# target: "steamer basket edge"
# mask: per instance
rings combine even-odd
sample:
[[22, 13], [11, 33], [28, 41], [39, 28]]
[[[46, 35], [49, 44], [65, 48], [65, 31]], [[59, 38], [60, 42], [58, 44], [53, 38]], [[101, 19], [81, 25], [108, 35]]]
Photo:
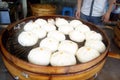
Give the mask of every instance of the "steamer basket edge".
[[12, 29], [14, 25], [15, 25], [22, 22], [30, 19], [43, 18], [49, 18], [62, 17], [68, 19], [75, 19], [73, 18], [64, 16], [60, 16], [56, 15], [58, 16], [43, 16], [35, 17], [35, 16], [24, 19], [12, 24], [13, 25], [9, 25], [7, 29], [2, 32], [1, 40], [0, 41], [1, 45], [0, 46], [1, 46], [1, 50], [2, 52], [3, 58], [7, 58], [9, 62], [13, 63], [13, 64], [22, 69], [30, 72], [36, 73], [40, 74], [38, 73], [49, 74], [70, 74], [78, 72], [81, 72], [87, 70], [92, 67], [96, 66], [100, 61], [104, 60], [104, 58], [106, 58], [109, 48], [110, 43], [109, 40], [106, 35], [102, 30], [98, 28], [94, 25], [90, 23], [82, 21], [84, 22], [82, 23], [84, 23], [93, 27], [95, 28], [93, 29], [96, 29], [101, 32], [102, 36], [103, 35], [105, 39], [105, 41], [107, 45], [106, 51], [104, 53], [103, 52], [101, 56], [96, 59], [93, 60], [87, 63], [76, 65], [73, 66], [59, 67], [43, 66], [34, 65], [32, 64], [19, 59], [19, 58], [16, 57], [10, 54], [5, 48], [3, 44], [2, 37], [3, 39], [3, 35], [6, 30], [8, 31]]

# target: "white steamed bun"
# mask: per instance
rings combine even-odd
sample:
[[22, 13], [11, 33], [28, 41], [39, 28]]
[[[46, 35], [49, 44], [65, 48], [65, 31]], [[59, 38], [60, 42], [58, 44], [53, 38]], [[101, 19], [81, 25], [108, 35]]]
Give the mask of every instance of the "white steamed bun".
[[47, 37], [57, 39], [55, 40], [62, 41], [66, 39], [66, 38], [64, 34], [62, 32], [55, 30], [56, 31], [52, 31], [47, 34]]
[[61, 51], [60, 51], [53, 53], [51, 57], [50, 62], [52, 66], [66, 66], [75, 65], [76, 64], [76, 60], [75, 56], [69, 53]]
[[32, 30], [40, 27], [40, 26], [32, 21], [29, 22], [24, 25], [24, 31], [32, 31]]
[[26, 31], [28, 32], [24, 31], [20, 33], [18, 37], [18, 41], [20, 45], [21, 44], [23, 46], [32, 46], [36, 44], [38, 40], [38, 36], [37, 36], [33, 33], [29, 31], [30, 32]]
[[70, 25], [68, 24], [66, 25], [62, 25], [62, 26], [58, 28], [58, 32], [59, 31], [65, 34], [66, 35], [67, 35], [73, 30], [75, 29]]
[[33, 49], [29, 52], [28, 57], [28, 61], [31, 63], [39, 65], [48, 65], [50, 62], [50, 58], [52, 53], [50, 49], [46, 48], [45, 48], [38, 47]]
[[105, 51], [106, 48], [103, 42], [99, 40], [90, 40], [85, 42], [85, 46], [87, 46], [97, 50], [97, 51], [101, 53]]
[[85, 39], [85, 35], [82, 33], [78, 31], [74, 30], [70, 32], [69, 35], [69, 36], [72, 41], [79, 42], [83, 42]]
[[34, 21], [34, 22], [40, 26], [47, 24], [47, 21], [45, 19], [39, 18]]
[[82, 24], [84, 24], [79, 20], [71, 20], [70, 23], [71, 26], [75, 28], [76, 27]]
[[63, 42], [62, 40], [58, 47], [59, 52], [60, 51], [64, 51], [72, 54], [75, 55], [77, 50], [78, 50], [78, 46], [77, 43], [74, 42], [69, 40], [64, 40]]
[[79, 48], [76, 54], [76, 56], [79, 61], [83, 63], [90, 61], [98, 57], [100, 54], [98, 51], [89, 47], [84, 46], [84, 47]]
[[89, 31], [85, 33], [86, 39], [87, 40], [102, 40], [103, 39], [101, 34], [97, 32], [93, 31]]
[[41, 28], [42, 28], [48, 32], [56, 30], [56, 26], [52, 24], [48, 23], [41, 26]]
[[47, 32], [43, 29], [39, 27], [38, 28], [34, 28], [31, 32], [32, 32], [37, 35], [39, 39], [44, 38], [47, 34]]
[[57, 27], [61, 27], [63, 25], [69, 24], [67, 20], [63, 18], [56, 18], [55, 23], [55, 24]]
[[75, 30], [79, 31], [83, 33], [85, 33], [90, 31], [90, 29], [87, 25], [83, 24], [80, 25], [76, 27], [75, 26]]
[[40, 43], [40, 47], [43, 47], [48, 48], [53, 52], [57, 50], [58, 49], [59, 41], [53, 38], [47, 38], [43, 39]]
[[49, 23], [55, 25], [55, 20], [51, 18], [50, 18], [46, 21]]

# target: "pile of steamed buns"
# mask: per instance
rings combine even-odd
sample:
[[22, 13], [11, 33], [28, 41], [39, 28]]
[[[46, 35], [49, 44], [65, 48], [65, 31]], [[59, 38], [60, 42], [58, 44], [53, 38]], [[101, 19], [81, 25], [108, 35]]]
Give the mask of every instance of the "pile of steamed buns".
[[[92, 60], [98, 57], [102, 53], [105, 51], [106, 47], [104, 43], [102, 41], [103, 39], [101, 34], [97, 32], [92, 30], [86, 25], [81, 22], [82, 21], [77, 20], [73, 20], [69, 21], [63, 18], [58, 18], [60, 17], [53, 19], [51, 18], [46, 20], [41, 18], [36, 19], [35, 21], [31, 21], [27, 22], [24, 26], [24, 31], [23, 31], [19, 34], [18, 39], [19, 44], [26, 47], [33, 46], [38, 43], [39, 38], [41, 40], [38, 47], [31, 49], [27, 56], [29, 62], [38, 65], [43, 65], [60, 66], [68, 66], [77, 64], [77, 61], [79, 61], [79, 63], [84, 63]], [[79, 48], [78, 43], [83, 43], [84, 41], [84, 46], [80, 47]], [[66, 38], [66, 36], [69, 36], [69, 39]]]

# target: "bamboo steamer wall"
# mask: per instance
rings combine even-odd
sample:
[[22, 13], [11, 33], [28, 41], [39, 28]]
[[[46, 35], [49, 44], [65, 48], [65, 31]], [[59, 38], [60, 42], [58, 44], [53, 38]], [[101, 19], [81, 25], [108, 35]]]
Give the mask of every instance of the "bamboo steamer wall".
[[119, 48], [120, 48], [120, 22], [118, 22], [116, 27], [114, 29], [114, 41]]
[[[6, 67], [13, 77], [18, 78], [20, 79], [18, 80], [93, 80], [90, 78], [94, 78], [94, 75], [98, 74], [101, 70], [104, 65], [108, 52], [110, 45], [109, 39], [108, 38], [106, 34], [100, 29], [94, 25], [90, 23], [86, 22], [83, 21], [83, 23], [87, 25], [93, 30], [100, 32], [103, 37], [103, 40], [106, 45], [106, 49], [104, 53], [103, 53], [97, 58], [93, 60], [86, 63], [77, 64], [72, 66], [62, 66], [64, 67], [56, 66], [45, 66], [35, 65], [24, 60], [19, 58], [19, 57], [12, 54], [15, 51], [10, 51], [7, 49], [13, 48], [13, 43], [12, 46], [8, 46], [7, 44], [10, 38], [16, 33], [17, 34], [20, 29], [16, 29], [16, 27], [19, 23], [21, 25], [21, 29], [24, 22], [27, 22], [31, 20], [35, 20], [39, 18], [47, 19], [51, 18], [55, 19], [59, 17], [64, 18], [69, 21], [74, 19], [76, 18], [64, 16], [55, 16], [55, 15], [53, 16], [34, 16], [27, 18], [24, 19], [12, 24], [7, 27], [7, 29], [3, 30], [1, 35], [0, 38], [0, 47], [2, 55], [2, 57]], [[11, 42], [13, 42], [12, 39], [11, 40]], [[12, 38], [15, 39], [15, 38], [16, 37]], [[25, 52], [24, 56], [26, 54]], [[18, 51], [17, 53], [18, 56]], [[16, 49], [18, 50], [18, 48]], [[21, 49], [20, 50], [21, 52]]]
[[33, 17], [34, 16], [41, 16], [54, 15], [56, 14], [56, 6], [49, 4], [31, 4], [31, 9]]
[[70, 74], [69, 73], [67, 74], [56, 74], [58, 75], [54, 74], [50, 74], [52, 75], [46, 74], [41, 74], [43, 73], [39, 74], [41, 73], [37, 74], [39, 73], [34, 73], [24, 70], [20, 68], [15, 65], [14, 65], [6, 59], [4, 57], [3, 60], [5, 64], [6, 67], [13, 77], [16, 78], [16, 77], [20, 79], [18, 80], [94, 80], [95, 76], [96, 78], [97, 73], [99, 73], [103, 66], [105, 62], [105, 59], [103, 60], [95, 66], [91, 68], [90, 68], [87, 70], [80, 72], [82, 71], [74, 73]]

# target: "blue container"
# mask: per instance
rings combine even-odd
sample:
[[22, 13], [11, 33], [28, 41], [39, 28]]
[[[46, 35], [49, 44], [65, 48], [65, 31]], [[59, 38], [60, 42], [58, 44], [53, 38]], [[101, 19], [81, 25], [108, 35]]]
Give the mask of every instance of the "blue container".
[[0, 24], [10, 24], [11, 23], [10, 18], [9, 11], [7, 10], [0, 10]]
[[74, 13], [73, 8], [69, 7], [63, 7], [62, 11], [62, 15], [65, 16], [74, 16]]

